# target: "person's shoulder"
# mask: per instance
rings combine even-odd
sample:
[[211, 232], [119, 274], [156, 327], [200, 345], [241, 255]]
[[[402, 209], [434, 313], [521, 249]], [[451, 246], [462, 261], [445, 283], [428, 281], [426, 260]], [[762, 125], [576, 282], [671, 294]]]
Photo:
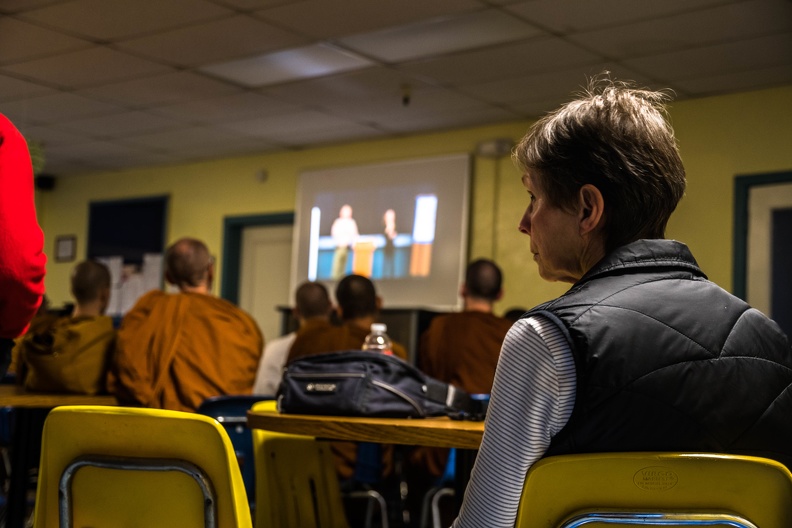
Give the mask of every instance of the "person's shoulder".
[[44, 332], [53, 327], [63, 320], [68, 320], [68, 317], [63, 316], [53, 313], [44, 313], [35, 316], [30, 324], [27, 334], [34, 334]]
[[260, 334], [260, 330], [254, 317], [243, 309], [228, 300], [210, 295], [200, 295], [200, 302], [204, 303], [207, 308], [215, 312], [217, 319], [232, 322], [236, 324], [242, 325], [252, 332]]
[[296, 332], [292, 332], [285, 335], [269, 340], [268, 341], [265, 347], [265, 353], [270, 350], [286, 348], [287, 349], [291, 347], [297, 336]]
[[511, 327], [512, 321], [501, 316], [499, 316], [492, 312], [478, 311], [466, 311], [459, 314], [461, 316], [460, 320], [474, 321], [488, 324], [496, 326], [502, 326]]
[[449, 322], [453, 322], [456, 316], [460, 315], [460, 312], [456, 312], [452, 313], [443, 313], [436, 315], [430, 320], [427, 330], [435, 330], [442, 327]]
[[75, 318], [71, 317], [62, 318], [60, 324], [64, 327], [74, 329], [78, 331], [87, 328], [93, 329], [105, 332], [106, 331], [113, 331], [113, 321], [111, 317], [102, 315], [100, 316], [83, 316]]
[[240, 307], [225, 299], [213, 295], [198, 293], [181, 293], [178, 295], [183, 295], [193, 304], [209, 311], [215, 311], [219, 314], [231, 315], [246, 321], [252, 321], [253, 317]]
[[146, 311], [161, 303], [166, 302], [173, 296], [159, 289], [155, 289], [147, 292], [140, 296], [132, 308], [126, 313], [137, 311]]

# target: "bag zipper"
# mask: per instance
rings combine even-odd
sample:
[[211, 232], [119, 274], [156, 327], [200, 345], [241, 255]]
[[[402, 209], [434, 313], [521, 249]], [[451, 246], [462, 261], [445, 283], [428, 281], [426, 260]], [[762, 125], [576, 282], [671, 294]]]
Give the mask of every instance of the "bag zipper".
[[379, 387], [388, 391], [400, 397], [405, 400], [412, 405], [421, 417], [425, 417], [425, 414], [421, 408], [415, 400], [403, 392], [399, 390], [391, 385], [382, 382], [378, 380], [372, 380], [372, 385]]
[[299, 379], [320, 378], [364, 378], [366, 374], [362, 373], [287, 373], [288, 377]]

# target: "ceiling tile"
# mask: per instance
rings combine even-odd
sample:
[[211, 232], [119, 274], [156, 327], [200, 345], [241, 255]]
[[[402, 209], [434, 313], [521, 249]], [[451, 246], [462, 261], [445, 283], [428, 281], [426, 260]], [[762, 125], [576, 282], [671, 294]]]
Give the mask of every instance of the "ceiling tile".
[[[55, 89], [45, 86], [26, 81], [3, 75], [0, 75], [0, 101], [31, 97], [55, 92]], [[2, 111], [2, 105], [0, 105], [0, 111]]]
[[351, 121], [317, 111], [299, 111], [299, 112], [274, 116], [270, 116], [247, 120], [224, 123], [223, 128], [251, 136], [274, 139], [280, 137], [293, 136], [302, 132], [311, 133], [318, 131], [331, 130], [336, 127], [345, 127], [356, 124]]
[[615, 26], [672, 14], [695, 10], [699, 8], [721, 4], [728, 0], [666, 0], [653, 2], [629, 0], [605, 0], [576, 2], [573, 9], [568, 2], [561, 2], [554, 0], [530, 0], [507, 6], [504, 8], [556, 34], [564, 34], [591, 29]]
[[787, 65], [792, 68], [792, 33], [788, 33], [753, 39], [691, 49], [623, 61], [625, 65], [658, 80], [669, 82], [705, 76], [713, 76], [755, 69]]
[[79, 93], [118, 102], [131, 106], [159, 105], [239, 92], [241, 89], [233, 85], [201, 75], [189, 72], [176, 72], [90, 88], [83, 90]]
[[28, 59], [90, 47], [91, 43], [87, 41], [36, 26], [26, 22], [7, 17], [0, 17], [0, 64], [16, 62]]
[[58, 3], [63, 3], [71, 0], [2, 0], [0, 3], [0, 13], [5, 13], [10, 14], [32, 10], [48, 5], [52, 5]]
[[288, 113], [297, 111], [299, 107], [293, 104], [251, 92], [245, 92], [236, 94], [190, 101], [156, 108], [151, 110], [153, 113], [182, 120], [194, 124], [219, 123], [247, 118]]
[[257, 12], [260, 17], [314, 38], [329, 38], [371, 31], [414, 22], [433, 17], [444, 17], [481, 8], [482, 3], [476, 0], [345, 0], [304, 0], [287, 2], [279, 6]]
[[248, 16], [240, 15], [232, 17], [118, 43], [116, 47], [159, 60], [179, 65], [199, 65], [229, 60], [234, 58], [254, 55], [277, 49], [306, 44], [309, 40]]
[[430, 86], [410, 74], [385, 67], [373, 67], [362, 70], [275, 86], [260, 89], [262, 93], [296, 104], [304, 104], [309, 103], [316, 107], [325, 107], [336, 103], [354, 105], [359, 102], [374, 98], [378, 99], [387, 98], [399, 104], [403, 95], [404, 86], [408, 85], [412, 91]]
[[[246, 155], [251, 154], [258, 154], [275, 150], [282, 150], [283, 146], [270, 144], [259, 138], [236, 138], [232, 141], [215, 141], [208, 143], [182, 146], [178, 148], [174, 148], [161, 153], [176, 162], [207, 160], [230, 156]], [[222, 137], [223, 132], [219, 131], [215, 137]]]
[[84, 50], [10, 65], [0, 66], [0, 71], [5, 71], [56, 86], [67, 87], [81, 87], [160, 73], [170, 69], [165, 66], [134, 57], [130, 55], [100, 46]]
[[374, 57], [386, 62], [394, 62], [438, 55], [446, 53], [530, 38], [541, 34], [540, 30], [510, 15], [495, 9], [487, 10], [428, 20], [408, 25], [342, 38], [338, 40], [342, 45], [363, 54]]
[[117, 113], [121, 108], [116, 105], [94, 100], [70, 93], [58, 92], [53, 94], [38, 97], [6, 102], [2, 104], [3, 112], [8, 116], [15, 116], [22, 122], [29, 122], [33, 124], [58, 123], [73, 119]]
[[461, 85], [478, 83], [528, 74], [567, 68], [571, 66], [593, 64], [603, 60], [599, 56], [558, 38], [541, 38], [528, 41], [463, 53], [431, 60], [412, 62], [398, 67], [401, 70], [442, 84]]
[[96, 140], [80, 143], [60, 146], [52, 146], [47, 149], [47, 154], [49, 155], [62, 153], [72, 159], [89, 159], [93, 161], [100, 162], [109, 158], [118, 157], [123, 157], [125, 158], [139, 156], [146, 154], [152, 154], [151, 150], [122, 144], [116, 141], [106, 141]]
[[203, 126], [190, 126], [181, 129], [142, 134], [120, 140], [119, 143], [167, 152], [182, 149], [192, 149], [202, 147], [209, 147], [216, 143], [233, 143], [238, 141], [245, 142], [252, 140], [250, 135], [238, 134], [230, 131]]
[[294, 2], [294, 0], [215, 0], [216, 3], [228, 6], [241, 11], [252, 11]]
[[308, 145], [347, 141], [380, 136], [382, 132], [367, 125], [353, 122], [348, 119], [334, 116], [325, 113], [310, 111], [302, 111], [296, 113], [228, 123], [222, 125], [222, 127], [231, 130], [260, 138], [270, 143], [291, 147], [304, 147]]
[[406, 106], [400, 94], [373, 93], [366, 97], [333, 98], [322, 100], [322, 106], [326, 112], [379, 129], [395, 132], [403, 132], [415, 125], [420, 130], [431, 129], [431, 122], [437, 122], [437, 128], [447, 127], [449, 121], [470, 123], [483, 120], [491, 122], [517, 118], [516, 115], [451, 90], [434, 87], [419, 87], [413, 90]]
[[131, 111], [86, 119], [76, 119], [62, 124], [60, 128], [75, 130], [92, 137], [108, 139], [121, 137], [170, 128], [175, 128], [184, 124], [174, 120], [144, 112], [136, 111]]
[[21, 14], [21, 18], [80, 36], [103, 41], [109, 41], [183, 26], [202, 21], [211, 20], [232, 14], [232, 11], [205, 0], [74, 0], [70, 2], [55, 4]]
[[381, 137], [385, 133], [363, 125], [347, 122], [326, 128], [307, 128], [303, 130], [279, 133], [275, 133], [269, 136], [262, 136], [271, 142], [291, 148], [305, 148], [309, 146], [353, 141]]
[[472, 100], [459, 94], [454, 94], [444, 90], [425, 93], [405, 107], [389, 104], [387, 110], [380, 110], [374, 120], [377, 125], [385, 130], [397, 133], [405, 133], [417, 130], [422, 131], [435, 131], [457, 127], [477, 125], [484, 123], [488, 124], [519, 119], [518, 115], [507, 110]]
[[595, 31], [571, 35], [569, 39], [587, 48], [615, 59], [654, 54], [696, 46], [721, 43], [792, 30], [792, 2], [755, 0], [741, 3], [723, 5], [697, 11]]
[[786, 65], [760, 69], [754, 69], [738, 72], [731, 72], [720, 75], [693, 78], [677, 81], [677, 84], [689, 93], [698, 96], [718, 94], [724, 93], [727, 86], [729, 91], [734, 90], [749, 90], [766, 87], [787, 84], [792, 84], [792, 66]]
[[57, 145], [60, 146], [78, 143], [83, 143], [91, 140], [88, 136], [69, 130], [63, 128], [59, 125], [38, 126], [34, 125], [23, 125], [18, 128], [28, 140], [40, 142], [47, 150], [48, 147]]
[[614, 63], [599, 63], [589, 66], [579, 67], [558, 71], [513, 77], [506, 79], [461, 87], [460, 91], [485, 101], [521, 109], [522, 104], [540, 101], [561, 99], [568, 100], [573, 93], [579, 92], [585, 87], [587, 80], [603, 72], [608, 71], [614, 79], [632, 80], [644, 85], [648, 82], [646, 78], [629, 69]]

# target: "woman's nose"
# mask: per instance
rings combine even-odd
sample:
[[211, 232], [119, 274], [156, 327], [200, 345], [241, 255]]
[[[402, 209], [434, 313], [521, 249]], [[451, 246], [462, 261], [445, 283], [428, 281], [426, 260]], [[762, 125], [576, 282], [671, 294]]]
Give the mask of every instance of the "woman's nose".
[[530, 235], [530, 216], [527, 210], [518, 225], [518, 229], [522, 234]]

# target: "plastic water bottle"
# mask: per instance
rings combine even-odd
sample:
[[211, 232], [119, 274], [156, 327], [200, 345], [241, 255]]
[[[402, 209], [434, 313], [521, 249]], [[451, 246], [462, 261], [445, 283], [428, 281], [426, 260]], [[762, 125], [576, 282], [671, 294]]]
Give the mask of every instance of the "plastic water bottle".
[[392, 342], [386, 332], [388, 327], [384, 324], [378, 323], [371, 324], [371, 330], [365, 339], [362, 348], [363, 350], [391, 355], [393, 354], [392, 349]]

